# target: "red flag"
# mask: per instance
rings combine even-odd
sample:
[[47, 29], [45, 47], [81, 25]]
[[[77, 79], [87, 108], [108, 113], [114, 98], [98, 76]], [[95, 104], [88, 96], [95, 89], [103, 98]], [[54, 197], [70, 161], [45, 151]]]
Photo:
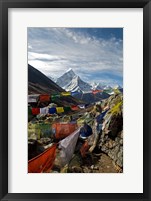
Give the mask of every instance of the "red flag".
[[66, 137], [72, 133], [77, 129], [77, 124], [75, 123], [56, 123], [52, 124], [52, 128], [54, 131], [56, 140], [57, 139], [62, 139]]
[[40, 102], [50, 102], [50, 95], [44, 94], [39, 96], [41, 97], [39, 98], [40, 100]]
[[75, 111], [80, 109], [79, 108], [79, 107], [75, 105], [73, 105], [72, 107], [71, 105], [71, 110]]
[[92, 92], [94, 95], [98, 93], [102, 92], [102, 90], [92, 90]]
[[32, 108], [32, 113], [33, 115], [37, 115], [40, 114], [40, 108]]
[[89, 147], [88, 141], [85, 141], [85, 142], [82, 146], [80, 150], [81, 156], [84, 157], [86, 156], [86, 152], [88, 151]]
[[57, 144], [54, 144], [53, 146], [49, 148], [41, 154], [32, 159], [28, 161], [28, 173], [36, 173], [49, 172], [53, 166], [53, 163], [55, 159], [56, 154], [56, 150]]

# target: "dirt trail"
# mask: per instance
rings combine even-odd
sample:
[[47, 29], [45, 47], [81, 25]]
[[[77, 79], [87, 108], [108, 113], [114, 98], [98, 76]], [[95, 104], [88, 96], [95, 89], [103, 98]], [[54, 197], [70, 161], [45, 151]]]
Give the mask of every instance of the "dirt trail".
[[113, 161], [110, 157], [103, 153], [97, 154], [91, 153], [93, 154], [88, 154], [85, 158], [81, 158], [81, 156], [77, 154], [75, 155], [74, 155], [69, 164], [60, 169], [57, 163], [56, 163], [51, 171], [51, 173], [88, 173], [122, 173], [122, 169], [119, 166], [115, 165]]
[[113, 163], [112, 159], [108, 156], [106, 154], [102, 153], [99, 157], [96, 157], [97, 162], [93, 165], [91, 167], [92, 170], [90, 170], [94, 173], [117, 173], [121, 171], [121, 169]]

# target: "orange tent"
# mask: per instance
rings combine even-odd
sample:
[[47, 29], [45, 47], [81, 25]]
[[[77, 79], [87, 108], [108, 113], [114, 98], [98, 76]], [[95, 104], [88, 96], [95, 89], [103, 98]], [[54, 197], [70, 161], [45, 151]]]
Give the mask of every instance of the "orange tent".
[[28, 161], [28, 173], [36, 173], [49, 172], [53, 166], [53, 163], [55, 159], [56, 154], [56, 150], [57, 144], [54, 144], [53, 146], [49, 148], [41, 154], [32, 159]]

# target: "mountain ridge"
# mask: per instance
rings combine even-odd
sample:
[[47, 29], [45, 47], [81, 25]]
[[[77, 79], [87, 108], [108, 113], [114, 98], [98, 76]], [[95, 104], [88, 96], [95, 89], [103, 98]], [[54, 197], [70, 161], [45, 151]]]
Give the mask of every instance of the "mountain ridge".
[[82, 80], [79, 76], [75, 74], [73, 70], [71, 68], [67, 70], [63, 75], [58, 78], [56, 83], [60, 86], [67, 91], [73, 91], [71, 92], [77, 91], [86, 92], [84, 91], [89, 91], [91, 90], [91, 86], [87, 83]]
[[[65, 72], [59, 79], [58, 77], [57, 84], [62, 87], [67, 91], [76, 92], [78, 92], [79, 93], [73, 96], [77, 99], [78, 99], [82, 100], [88, 103], [96, 102], [102, 100], [100, 99], [105, 99], [109, 97], [110, 95], [105, 92], [100, 93], [96, 94], [94, 94], [92, 93], [93, 87], [89, 84], [83, 81], [80, 77], [81, 76], [76, 75], [72, 69], [71, 68]], [[102, 89], [101, 87], [98, 89]]]
[[[65, 92], [65, 90], [63, 89], [54, 82], [51, 80], [41, 72], [29, 64], [28, 65], [28, 94], [49, 94], [57, 92]], [[71, 96], [67, 96], [69, 97], [64, 97], [56, 98], [56, 101], [53, 102], [55, 102], [59, 105], [70, 105], [84, 103], [84, 102], [75, 98]]]

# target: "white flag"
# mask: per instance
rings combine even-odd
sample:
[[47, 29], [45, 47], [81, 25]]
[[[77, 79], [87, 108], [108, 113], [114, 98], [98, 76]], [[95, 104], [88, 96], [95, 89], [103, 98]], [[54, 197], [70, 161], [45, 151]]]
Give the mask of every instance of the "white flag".
[[48, 108], [46, 107], [42, 108], [40, 108], [40, 114], [48, 114]]
[[75, 131], [67, 137], [59, 142], [59, 149], [61, 149], [60, 152], [60, 162], [63, 167], [65, 165], [68, 164], [72, 157], [75, 149], [75, 147], [77, 143], [78, 137], [79, 137], [80, 127], [79, 129]]

